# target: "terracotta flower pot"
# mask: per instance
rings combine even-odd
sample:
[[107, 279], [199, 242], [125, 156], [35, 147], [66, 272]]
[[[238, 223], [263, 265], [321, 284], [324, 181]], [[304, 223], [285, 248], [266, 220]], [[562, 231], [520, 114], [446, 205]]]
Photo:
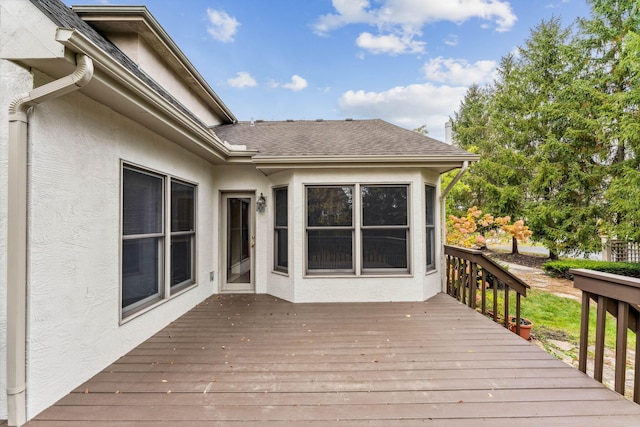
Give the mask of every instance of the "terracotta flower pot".
[[[527, 340], [531, 339], [530, 333], [533, 325], [531, 321], [525, 318], [520, 318], [520, 333], [519, 335], [523, 338]], [[516, 333], [516, 327], [515, 316], [509, 316], [509, 328], [512, 332]]]

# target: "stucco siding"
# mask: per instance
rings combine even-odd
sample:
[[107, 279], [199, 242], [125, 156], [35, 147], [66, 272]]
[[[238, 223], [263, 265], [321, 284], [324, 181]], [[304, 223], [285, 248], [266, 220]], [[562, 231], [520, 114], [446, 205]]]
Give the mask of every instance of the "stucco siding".
[[[217, 285], [209, 280], [209, 272], [217, 269], [212, 240], [215, 230], [211, 210], [215, 202], [213, 166], [183, 149], [79, 93], [75, 93], [38, 106], [33, 112], [30, 124], [29, 254], [28, 383], [28, 416], [32, 417], [161, 328], [213, 293]], [[197, 236], [196, 287], [121, 325], [119, 317], [120, 296], [120, 177], [122, 160], [197, 184]]]

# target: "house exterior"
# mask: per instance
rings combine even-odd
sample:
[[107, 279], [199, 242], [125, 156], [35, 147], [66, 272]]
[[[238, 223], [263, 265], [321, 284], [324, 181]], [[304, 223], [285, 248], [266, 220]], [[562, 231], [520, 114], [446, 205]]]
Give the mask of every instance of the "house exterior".
[[267, 293], [293, 302], [356, 301], [423, 301], [442, 289], [440, 175], [477, 159], [473, 154], [379, 120], [239, 122], [145, 7], [89, 6], [69, 9], [58, 0], [4, 0], [0, 5], [0, 328], [0, 396], [0, 416], [16, 426], [24, 423], [119, 357], [211, 295], [226, 292]]

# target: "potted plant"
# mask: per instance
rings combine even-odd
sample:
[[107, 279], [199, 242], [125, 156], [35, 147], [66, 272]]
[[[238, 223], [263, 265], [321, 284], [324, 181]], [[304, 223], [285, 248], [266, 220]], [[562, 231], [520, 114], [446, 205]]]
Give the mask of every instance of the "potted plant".
[[[520, 318], [520, 336], [526, 340], [530, 340], [531, 338], [530, 334], [533, 323], [528, 319], [524, 318]], [[512, 332], [516, 333], [516, 323], [515, 316], [509, 316], [509, 328]]]

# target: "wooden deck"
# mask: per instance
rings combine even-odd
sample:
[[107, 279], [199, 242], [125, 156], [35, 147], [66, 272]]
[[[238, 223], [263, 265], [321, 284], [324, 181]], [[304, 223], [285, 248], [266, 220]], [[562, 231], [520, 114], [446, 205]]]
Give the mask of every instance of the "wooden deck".
[[293, 304], [265, 295], [214, 296], [132, 351], [27, 424], [31, 427], [60, 426], [114, 427], [137, 426], [287, 426], [425, 426], [626, 426], [640, 425], [640, 407], [624, 398], [442, 293], [425, 303]]

